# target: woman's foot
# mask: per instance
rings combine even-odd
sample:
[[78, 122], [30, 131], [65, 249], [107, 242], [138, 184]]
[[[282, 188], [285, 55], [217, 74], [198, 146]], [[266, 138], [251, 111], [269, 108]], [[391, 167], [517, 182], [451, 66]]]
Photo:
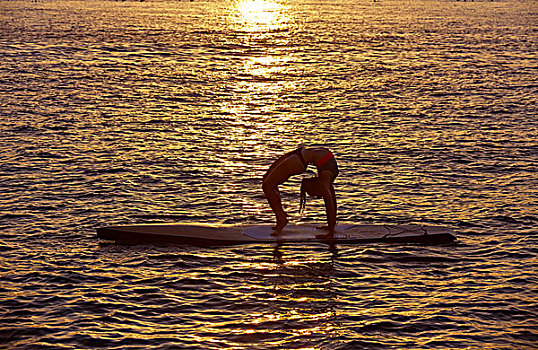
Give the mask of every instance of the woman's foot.
[[278, 220], [276, 226], [271, 227], [274, 231], [274, 232], [270, 234], [273, 236], [278, 236], [282, 233], [282, 229], [288, 224], [288, 220], [286, 219], [282, 220]]

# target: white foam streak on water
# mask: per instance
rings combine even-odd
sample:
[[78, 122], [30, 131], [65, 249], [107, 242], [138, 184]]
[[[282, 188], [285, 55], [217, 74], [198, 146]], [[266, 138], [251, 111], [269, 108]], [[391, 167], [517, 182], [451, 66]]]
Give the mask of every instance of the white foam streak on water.
[[[86, 1], [1, 2], [0, 19], [0, 251], [0, 307], [2, 314], [1, 340], [9, 348], [193, 348], [414, 348], [532, 348], [536, 342], [536, 304], [537, 142], [537, 2], [528, 1], [477, 2], [401, 1], [319, 3], [299, 0], [268, 1], [132, 2]], [[261, 176], [274, 158], [302, 143], [331, 147], [342, 169], [336, 183], [340, 223], [416, 223], [450, 225], [459, 235], [458, 245], [441, 247], [385, 245], [327, 247], [323, 245], [249, 246], [213, 249], [187, 247], [121, 246], [98, 245], [94, 228], [106, 224], [167, 221], [241, 223], [268, 223], [274, 220], [260, 188]], [[282, 187], [283, 200], [294, 221], [317, 223], [324, 221], [322, 202], [310, 199], [305, 217], [298, 216], [298, 176]]]

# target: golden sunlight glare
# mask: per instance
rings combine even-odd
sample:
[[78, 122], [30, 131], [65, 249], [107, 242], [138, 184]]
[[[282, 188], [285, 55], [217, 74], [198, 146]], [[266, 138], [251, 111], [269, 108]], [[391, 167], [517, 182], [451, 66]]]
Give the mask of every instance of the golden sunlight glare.
[[281, 17], [280, 5], [276, 2], [271, 0], [244, 0], [237, 3], [237, 8], [244, 22], [245, 26], [247, 26], [252, 30], [261, 30], [266, 29], [271, 30], [277, 28], [282, 20]]

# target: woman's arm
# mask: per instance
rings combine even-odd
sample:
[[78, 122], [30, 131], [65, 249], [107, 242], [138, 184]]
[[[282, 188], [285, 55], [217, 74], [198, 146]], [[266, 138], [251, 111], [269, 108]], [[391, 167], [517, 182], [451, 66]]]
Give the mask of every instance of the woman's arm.
[[322, 190], [322, 194], [325, 204], [327, 217], [328, 229], [330, 234], [334, 233], [334, 229], [336, 225], [337, 215], [337, 206], [336, 197], [331, 177], [320, 176]]

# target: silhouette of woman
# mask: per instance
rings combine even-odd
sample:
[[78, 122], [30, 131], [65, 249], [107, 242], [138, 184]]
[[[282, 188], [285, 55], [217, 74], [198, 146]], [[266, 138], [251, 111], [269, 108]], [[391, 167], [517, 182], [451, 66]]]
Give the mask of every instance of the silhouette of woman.
[[307, 178], [302, 180], [301, 189], [301, 210], [305, 208], [306, 195], [323, 198], [325, 203], [327, 218], [327, 234], [317, 236], [321, 238], [332, 238], [334, 234], [334, 228], [336, 224], [337, 205], [333, 183], [339, 172], [337, 164], [333, 154], [326, 148], [321, 147], [317, 148], [307, 148], [301, 147], [279, 157], [270, 167], [263, 177], [263, 183], [262, 188], [269, 203], [276, 217], [276, 223], [274, 235], [279, 235], [288, 222], [287, 215], [283, 209], [279, 190], [278, 186], [288, 180], [291, 176], [301, 174], [305, 172], [309, 163], [316, 166], [318, 173], [316, 177]]

